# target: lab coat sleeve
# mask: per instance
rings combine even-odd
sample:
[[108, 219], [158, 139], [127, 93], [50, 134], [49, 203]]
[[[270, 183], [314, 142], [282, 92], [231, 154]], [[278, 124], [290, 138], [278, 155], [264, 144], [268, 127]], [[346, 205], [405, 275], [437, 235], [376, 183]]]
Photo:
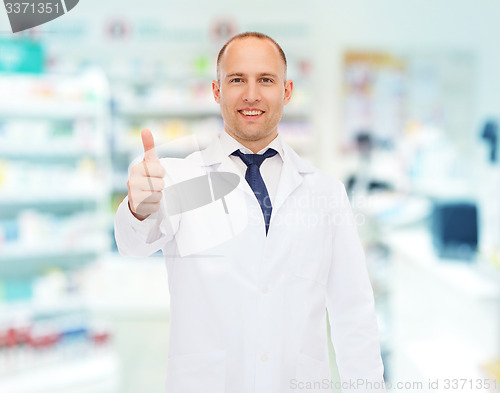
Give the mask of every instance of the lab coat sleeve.
[[339, 182], [337, 194], [337, 202], [332, 218], [334, 227], [333, 252], [327, 283], [327, 306], [331, 332], [332, 343], [335, 349], [336, 359], [344, 393], [349, 392], [364, 393], [385, 392], [383, 381], [383, 366], [381, 358], [379, 335], [374, 306], [373, 290], [371, 286], [365, 261], [365, 256], [359, 238], [355, 221], [344, 185]]
[[122, 256], [142, 257], [148, 256], [163, 248], [167, 242], [171, 241], [174, 237], [175, 233], [169, 220], [162, 217], [161, 209], [144, 220], [140, 221], [132, 215], [128, 206], [128, 197], [125, 197], [116, 212], [114, 225], [115, 233], [115, 238], [118, 250]]

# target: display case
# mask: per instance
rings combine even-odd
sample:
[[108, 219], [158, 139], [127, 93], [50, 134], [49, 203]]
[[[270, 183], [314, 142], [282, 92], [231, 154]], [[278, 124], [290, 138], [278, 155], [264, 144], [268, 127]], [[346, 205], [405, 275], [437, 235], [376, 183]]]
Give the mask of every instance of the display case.
[[0, 77], [0, 205], [0, 389], [1, 393], [58, 392], [115, 392], [118, 364], [112, 348], [111, 334], [93, 315], [81, 292], [82, 285], [80, 273], [83, 267], [93, 263], [110, 248], [109, 224], [110, 218], [109, 204], [111, 171], [109, 155], [109, 87], [106, 79], [98, 70], [90, 70], [77, 76], [61, 75], [10, 75]]

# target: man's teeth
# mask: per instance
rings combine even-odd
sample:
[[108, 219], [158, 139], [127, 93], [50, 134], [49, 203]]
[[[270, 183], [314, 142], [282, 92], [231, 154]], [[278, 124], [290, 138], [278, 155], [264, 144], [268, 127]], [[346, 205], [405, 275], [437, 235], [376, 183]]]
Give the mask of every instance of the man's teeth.
[[259, 115], [263, 113], [262, 111], [246, 111], [242, 110], [241, 113], [248, 116], [254, 116]]

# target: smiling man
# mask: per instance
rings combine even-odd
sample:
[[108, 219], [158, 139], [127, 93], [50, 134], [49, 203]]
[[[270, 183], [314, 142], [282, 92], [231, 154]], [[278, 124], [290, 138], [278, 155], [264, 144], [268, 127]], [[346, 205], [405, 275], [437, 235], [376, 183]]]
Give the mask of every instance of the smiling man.
[[216, 102], [220, 104], [225, 130], [230, 136], [255, 153], [268, 145], [278, 134], [278, 124], [281, 119], [284, 105], [288, 104], [291, 98], [293, 87], [293, 82], [286, 79], [286, 58], [280, 47], [271, 40], [257, 36], [242, 34], [227, 43], [220, 52], [217, 62], [217, 71], [218, 81], [213, 81], [212, 88]]
[[[268, 36], [258, 33], [243, 33], [231, 39], [220, 51], [217, 62], [217, 80], [212, 82], [213, 96], [220, 105], [224, 128], [205, 150], [191, 154], [184, 161], [204, 173], [231, 172], [241, 177], [238, 187], [230, 193], [241, 198], [244, 209], [235, 209], [231, 203], [211, 203], [195, 211], [173, 215], [160, 208], [165, 189], [166, 173], [175, 178], [178, 172], [171, 160], [157, 158], [151, 132], [143, 129], [144, 160], [131, 168], [128, 185], [129, 193], [116, 212], [115, 235], [120, 253], [127, 256], [147, 256], [159, 250], [163, 251], [168, 272], [170, 299], [170, 342], [167, 369], [167, 393], [247, 393], [330, 392], [333, 386], [341, 385], [343, 392], [384, 392], [383, 373], [373, 295], [356, 226], [343, 184], [303, 161], [282, 139], [278, 130], [284, 107], [292, 98], [293, 82], [286, 79], [286, 57], [279, 45]], [[331, 381], [327, 341], [327, 315], [329, 320], [341, 381]], [[182, 252], [181, 244], [186, 242], [196, 244], [191, 253]], [[230, 230], [216, 224], [230, 221]], [[241, 225], [241, 211], [245, 212], [245, 225]]]

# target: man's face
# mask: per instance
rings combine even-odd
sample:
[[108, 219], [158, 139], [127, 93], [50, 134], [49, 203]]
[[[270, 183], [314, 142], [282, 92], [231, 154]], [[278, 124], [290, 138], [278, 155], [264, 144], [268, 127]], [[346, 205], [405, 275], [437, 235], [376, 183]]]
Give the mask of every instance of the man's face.
[[245, 146], [249, 145], [262, 148], [276, 137], [278, 124], [281, 119], [284, 106], [290, 101], [293, 85], [291, 80], [285, 82], [285, 72], [284, 63], [275, 45], [268, 40], [251, 37], [236, 40], [229, 44], [220, 62], [219, 81], [213, 81], [212, 86], [215, 101], [220, 104], [225, 129], [228, 133]]

